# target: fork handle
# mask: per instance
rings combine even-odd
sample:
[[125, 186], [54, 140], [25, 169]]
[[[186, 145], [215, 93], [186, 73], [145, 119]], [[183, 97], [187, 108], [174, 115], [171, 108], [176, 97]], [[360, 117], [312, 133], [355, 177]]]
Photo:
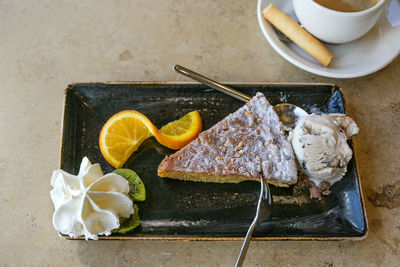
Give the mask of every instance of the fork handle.
[[257, 224], [259, 219], [261, 202], [265, 200], [264, 199], [265, 195], [264, 194], [267, 189], [269, 192], [268, 186], [265, 182], [264, 178], [261, 175], [260, 180], [260, 187], [261, 185], [259, 197], [257, 205], [256, 214], [251, 225], [250, 226], [245, 237], [242, 247], [235, 265], [235, 267], [241, 267], [243, 264], [249, 245], [252, 235], [252, 233], [254, 229]]
[[236, 262], [235, 267], [240, 267], [242, 266], [247, 253], [247, 252], [250, 242], [252, 235], [252, 233], [257, 223], [258, 218], [255, 218], [250, 226], [248, 230], [244, 241], [238, 258]]

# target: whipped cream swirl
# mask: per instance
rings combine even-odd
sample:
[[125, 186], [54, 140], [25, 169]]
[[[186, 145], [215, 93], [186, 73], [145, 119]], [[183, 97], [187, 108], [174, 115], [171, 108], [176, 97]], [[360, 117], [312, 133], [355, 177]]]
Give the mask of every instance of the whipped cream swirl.
[[55, 209], [53, 217], [53, 224], [56, 229], [62, 233], [74, 238], [84, 235], [86, 240], [91, 239], [97, 240], [99, 235], [110, 235], [113, 229], [119, 228], [119, 217], [128, 217], [134, 212], [132, 200], [127, 195], [129, 192], [129, 182], [121, 176], [114, 173], [104, 175], [99, 164], [92, 165], [88, 158], [84, 157], [81, 163], [79, 173], [76, 177], [62, 170], [58, 170], [54, 171], [51, 179], [51, 184], [54, 188], [50, 193]]

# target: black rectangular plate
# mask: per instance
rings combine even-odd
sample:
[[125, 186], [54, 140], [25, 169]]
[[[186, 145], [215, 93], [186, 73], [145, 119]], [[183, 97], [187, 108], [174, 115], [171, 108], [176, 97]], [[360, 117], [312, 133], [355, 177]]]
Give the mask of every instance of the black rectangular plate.
[[[254, 216], [260, 187], [258, 182], [244, 182], [237, 184], [226, 184], [186, 182], [157, 176], [157, 167], [166, 154], [174, 152], [161, 146], [153, 139], [148, 139], [124, 166], [137, 172], [146, 186], [147, 198], [145, 202], [139, 204], [142, 225], [129, 234], [100, 237], [102, 239], [153, 239], [184, 240], [234, 240], [243, 238]], [[109, 117], [122, 110], [136, 110], [144, 114], [158, 127], [181, 117], [190, 111], [199, 110], [203, 121], [203, 130], [207, 129], [241, 107], [243, 103], [203, 85], [183, 83], [130, 82], [132, 83], [84, 83], [70, 85], [66, 90], [61, 156], [61, 169], [77, 175], [82, 158], [86, 156], [94, 163], [100, 163], [104, 173], [112, 172], [114, 168], [106, 162], [99, 150], [98, 141], [100, 130]], [[364, 238], [367, 233], [365, 209], [354, 156], [348, 167], [348, 172], [344, 178], [332, 186], [332, 194], [320, 200], [311, 200], [307, 189], [295, 185], [288, 188], [271, 187], [274, 201], [272, 220], [259, 224], [253, 235], [255, 240], [332, 240], [349, 239], [356, 240]], [[333, 113], [345, 113], [344, 100], [339, 88], [331, 84], [230, 84], [236, 89], [251, 96], [259, 91], [265, 94], [272, 105], [283, 102], [294, 103], [310, 112]]]

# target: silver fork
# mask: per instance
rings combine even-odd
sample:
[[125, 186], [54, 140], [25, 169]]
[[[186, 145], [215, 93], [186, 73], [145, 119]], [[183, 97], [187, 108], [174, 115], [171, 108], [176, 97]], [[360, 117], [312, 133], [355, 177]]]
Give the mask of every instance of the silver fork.
[[256, 214], [251, 225], [248, 230], [241, 249], [240, 253], [236, 262], [236, 267], [241, 267], [243, 264], [249, 245], [252, 235], [254, 229], [257, 224], [267, 219], [271, 216], [272, 208], [272, 198], [270, 190], [268, 183], [267, 184], [265, 180], [261, 175], [260, 182], [261, 186], [260, 193], [258, 201]]

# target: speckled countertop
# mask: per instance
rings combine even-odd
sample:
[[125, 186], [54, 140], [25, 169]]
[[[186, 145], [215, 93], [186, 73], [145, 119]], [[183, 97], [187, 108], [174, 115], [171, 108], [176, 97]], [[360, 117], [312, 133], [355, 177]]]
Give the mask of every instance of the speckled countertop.
[[252, 242], [245, 265], [253, 266], [399, 266], [400, 259], [400, 59], [396, 59], [384, 69], [366, 77], [346, 80], [324, 78], [306, 72], [288, 63], [267, 44], [259, 28], [256, 16], [256, 1], [237, 0], [199, 1], [114, 0], [60, 1], [43, 0], [33, 1], [1, 0], [0, 5], [0, 214], [1, 235], [0, 266], [233, 266], [242, 242], [102, 241], [98, 242], [68, 241], [58, 236], [51, 223], [53, 208], [49, 195], [51, 173], [59, 165], [61, 121], [63, 109], [64, 90], [69, 83], [79, 81], [187, 81], [170, 69], [176, 62], [222, 81], [237, 82], [324, 82], [335, 83], [343, 88], [349, 114], [359, 123], [360, 134], [354, 139], [359, 169], [362, 180], [370, 230], [366, 240], [355, 242]]

